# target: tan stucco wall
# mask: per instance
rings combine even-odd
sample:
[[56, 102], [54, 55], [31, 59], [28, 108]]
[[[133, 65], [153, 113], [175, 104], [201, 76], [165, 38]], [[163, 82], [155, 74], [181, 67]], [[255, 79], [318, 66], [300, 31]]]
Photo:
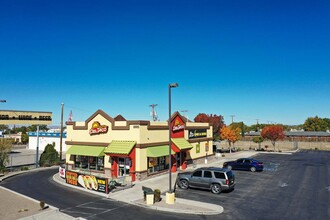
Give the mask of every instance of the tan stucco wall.
[[[73, 125], [67, 125], [67, 141], [71, 142], [94, 143], [99, 143], [110, 144], [114, 140], [120, 140], [135, 141], [139, 145], [146, 145], [151, 144], [168, 142], [169, 134], [168, 129], [152, 130], [148, 130], [148, 126], [139, 124], [130, 125], [129, 130], [112, 130], [112, 126], [111, 122], [98, 113], [95, 118], [88, 123], [87, 130], [73, 130]], [[147, 161], [147, 148], [136, 148], [135, 161], [136, 171], [146, 171], [148, 166]], [[192, 159], [204, 157], [207, 153], [212, 155], [212, 141], [201, 141], [200, 144], [200, 153], [196, 153], [196, 143], [192, 143], [193, 148], [189, 151]], [[89, 134], [89, 130], [92, 128], [92, 124], [97, 121], [102, 125], [108, 125], [108, 132], [100, 134], [92, 135]], [[194, 123], [188, 122], [186, 126], [198, 128], [202, 127], [208, 127], [208, 123]], [[163, 128], [167, 125], [167, 122], [150, 122], [151, 127], [160, 126]], [[111, 168], [110, 158], [109, 156], [105, 156], [104, 164], [106, 168]], [[127, 126], [127, 121], [116, 121], [115, 126]], [[207, 138], [212, 138], [212, 125], [207, 131]], [[76, 126], [84, 126], [86, 122], [76, 122]], [[209, 151], [205, 152], [205, 144], [209, 142]], [[188, 130], [184, 132], [185, 139], [189, 140], [188, 135]], [[68, 156], [66, 160], [67, 163], [73, 163]], [[68, 149], [71, 145], [67, 145]], [[168, 156], [166, 160], [168, 163]]]
[[[130, 129], [131, 130], [112, 130], [112, 125], [110, 122], [100, 115], [98, 115], [93, 120], [88, 123], [88, 129], [86, 130], [74, 130], [73, 132], [73, 126], [69, 125], [67, 127], [67, 141], [89, 142], [106, 143], [110, 144], [112, 140], [131, 140], [135, 141], [139, 143], [140, 141], [140, 134], [139, 129], [133, 129], [131, 124]], [[89, 134], [89, 130], [92, 128], [92, 124], [96, 121], [97, 121], [102, 125], [107, 125], [108, 127], [108, 131], [109, 132], [100, 134], [92, 135]]]
[[136, 149], [136, 171], [143, 171], [147, 170], [147, 148], [138, 149], [140, 148]]

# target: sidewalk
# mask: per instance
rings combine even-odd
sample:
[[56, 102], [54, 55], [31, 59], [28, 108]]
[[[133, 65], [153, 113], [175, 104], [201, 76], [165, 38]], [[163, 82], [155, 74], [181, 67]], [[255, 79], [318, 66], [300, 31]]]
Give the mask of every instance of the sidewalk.
[[[161, 211], [191, 214], [213, 215], [222, 213], [224, 211], [222, 206], [212, 204], [178, 198], [175, 198], [175, 203], [172, 205], [167, 204], [165, 194], [168, 190], [169, 180], [169, 175], [168, 173], [145, 180], [134, 182], [133, 186], [130, 188], [105, 194], [66, 184], [64, 179], [60, 178], [58, 173], [53, 176], [53, 180], [59, 184], [99, 195], [106, 198], [135, 205], [142, 207]], [[45, 210], [40, 210], [39, 201], [34, 200], [1, 187], [0, 188], [0, 198], [6, 198], [7, 204], [1, 204], [0, 209], [0, 219], [22, 219], [29, 220], [46, 219], [77, 219], [60, 212], [55, 206]], [[210, 157], [208, 164], [199, 164], [195, 167], [190, 166], [184, 171], [190, 171], [200, 167], [213, 166], [221, 167], [224, 161], [232, 160], [243, 157], [252, 157], [259, 153], [254, 151], [243, 151], [224, 155], [226, 156], [220, 158]], [[162, 200], [152, 205], [147, 205], [143, 199], [142, 185], [154, 189], [160, 189], [162, 193]], [[174, 185], [178, 172], [170, 174], [172, 175], [172, 185]], [[17, 212], [21, 209], [28, 209], [29, 211]], [[9, 175], [16, 175], [23, 172], [16, 172]], [[9, 176], [0, 177], [0, 181], [6, 178]]]
[[[213, 215], [222, 213], [224, 211], [222, 206], [206, 203], [178, 198], [175, 198], [175, 202], [172, 206], [166, 203], [166, 197], [165, 193], [168, 191], [169, 181], [169, 177], [168, 173], [163, 173], [165, 174], [159, 176], [153, 177], [149, 179], [141, 181], [136, 181], [131, 188], [113, 192], [111, 192], [107, 195], [93, 191], [88, 190], [78, 187], [78, 189], [103, 196], [113, 200], [127, 203], [150, 209], [169, 212], [181, 213], [188, 214], [192, 214]], [[224, 155], [226, 157], [217, 158], [213, 157], [207, 164], [199, 164], [195, 167], [190, 166], [184, 171], [191, 171], [196, 169], [200, 167], [215, 166], [222, 167], [223, 162], [239, 158], [246, 157], [252, 157], [258, 153], [254, 151], [243, 151]], [[142, 185], [154, 189], [160, 189], [162, 194], [161, 193], [162, 200], [151, 205], [147, 205], [143, 198]], [[60, 178], [58, 174], [53, 175], [53, 180], [60, 184], [63, 184], [68, 187], [73, 187], [77, 190], [77, 187], [66, 184], [64, 179]], [[170, 174], [172, 175], [172, 183], [173, 189], [178, 172]]]

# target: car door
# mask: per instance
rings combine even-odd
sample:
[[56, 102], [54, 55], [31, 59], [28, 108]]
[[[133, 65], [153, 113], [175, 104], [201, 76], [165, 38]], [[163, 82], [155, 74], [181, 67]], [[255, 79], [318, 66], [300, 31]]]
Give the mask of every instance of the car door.
[[189, 182], [189, 185], [192, 187], [202, 187], [202, 170], [198, 170], [194, 172], [193, 172], [191, 176], [191, 178]]
[[203, 177], [201, 179], [201, 187], [206, 188], [210, 188], [210, 186], [212, 182], [212, 172], [210, 171], [204, 170], [203, 173]]
[[236, 169], [240, 170], [243, 169], [243, 165], [244, 159], [238, 159], [235, 164], [233, 168]]
[[252, 165], [251, 164], [252, 161], [249, 159], [244, 159], [244, 163], [243, 164], [242, 169], [246, 170], [250, 170], [250, 169]]

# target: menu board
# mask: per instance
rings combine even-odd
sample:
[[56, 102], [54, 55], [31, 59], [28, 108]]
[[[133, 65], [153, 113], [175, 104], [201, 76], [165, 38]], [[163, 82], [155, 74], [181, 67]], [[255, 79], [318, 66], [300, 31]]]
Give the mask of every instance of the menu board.
[[106, 178], [102, 178], [91, 175], [80, 174], [80, 173], [70, 171], [66, 171], [66, 183], [69, 184], [85, 188], [85, 189], [92, 190], [105, 193], [107, 194], [108, 192], [108, 183]]

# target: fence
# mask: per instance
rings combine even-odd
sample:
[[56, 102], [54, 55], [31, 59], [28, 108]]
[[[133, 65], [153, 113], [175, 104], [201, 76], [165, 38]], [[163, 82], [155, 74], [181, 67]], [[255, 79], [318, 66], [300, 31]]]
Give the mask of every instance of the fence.
[[[18, 151], [12, 151], [9, 155], [9, 161], [6, 165], [6, 169], [7, 169], [10, 171], [20, 170], [24, 168], [22, 167], [26, 167], [27, 169], [31, 169], [36, 167], [36, 151], [30, 150], [20, 150]], [[48, 155], [47, 158], [54, 159], [56, 158], [56, 155], [54, 154], [50, 155]], [[38, 157], [38, 162], [39, 162], [41, 155], [44, 152], [40, 151], [39, 150]], [[62, 158], [65, 158], [65, 154], [62, 154]]]
[[[316, 141], [315, 142], [309, 141], [299, 141], [293, 140], [295, 141], [277, 141], [275, 145], [275, 151], [290, 151], [298, 149], [313, 150], [317, 149], [318, 150], [330, 150], [330, 142]], [[239, 141], [234, 144], [234, 146], [232, 143], [232, 147], [238, 148], [242, 150], [258, 149], [259, 148], [259, 144], [252, 141]], [[274, 148], [271, 142], [269, 141], [265, 141], [260, 144], [260, 147], [264, 149], [265, 150], [274, 150]], [[221, 141], [220, 145], [218, 147], [225, 149], [229, 149], [229, 145], [227, 141]]]

